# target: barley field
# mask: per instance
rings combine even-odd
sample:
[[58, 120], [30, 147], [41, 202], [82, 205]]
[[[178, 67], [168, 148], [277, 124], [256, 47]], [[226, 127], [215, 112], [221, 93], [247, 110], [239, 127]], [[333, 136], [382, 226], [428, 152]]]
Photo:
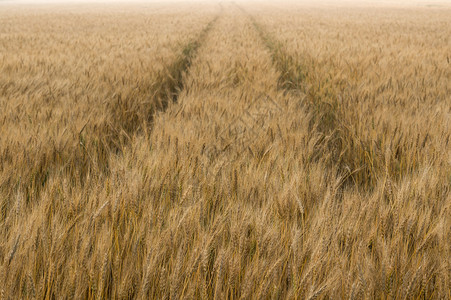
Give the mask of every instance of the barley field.
[[451, 299], [451, 3], [440, 1], [367, 1], [273, 2], [269, 1], [101, 2], [28, 2], [0, 1], [0, 299]]

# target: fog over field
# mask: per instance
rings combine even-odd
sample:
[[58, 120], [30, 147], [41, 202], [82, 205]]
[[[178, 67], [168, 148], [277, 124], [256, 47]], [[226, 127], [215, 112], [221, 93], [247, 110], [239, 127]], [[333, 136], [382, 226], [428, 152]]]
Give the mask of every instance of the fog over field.
[[[288, 0], [280, 1], [258, 0], [237, 1], [252, 6], [258, 6], [265, 3], [277, 6], [303, 5], [311, 7], [371, 7], [405, 7], [403, 8], [412, 7], [424, 7], [432, 9], [447, 9], [451, 8], [451, 0], [364, 0], [321, 0], [317, 1], [307, 0]], [[194, 3], [207, 5], [224, 2], [223, 1], [193, 0], [113, 0], [0, 0], [0, 5], [25, 5], [29, 8], [46, 5], [56, 5], [62, 8], [68, 5], [97, 5], [102, 4], [106, 5], [111, 4], [122, 4], [130, 7], [141, 4], [161, 4]]]
[[[246, 1], [238, 1], [236, 2], [247, 3], [251, 5], [257, 5], [260, 3], [274, 3], [275, 5], [292, 4], [337, 4], [353, 6], [363, 5], [364, 4], [372, 6], [377, 5], [377, 6], [384, 5], [403, 5], [410, 6], [433, 5], [451, 5], [451, 0], [415, 0], [411, 1], [407, 0], [322, 0], [318, 1], [306, 0], [297, 1], [289, 0], [281, 1], [259, 0], [248, 0]], [[133, 5], [137, 3], [179, 3], [183, 2], [200, 3], [204, 2], [207, 3], [219, 3], [224, 1], [188, 0], [134, 0], [130, 1], [126, 0], [0, 0], [1, 3], [21, 3], [34, 4], [59, 3], [63, 4], [72, 3], [94, 4], [97, 3], [126, 3], [130, 5]]]

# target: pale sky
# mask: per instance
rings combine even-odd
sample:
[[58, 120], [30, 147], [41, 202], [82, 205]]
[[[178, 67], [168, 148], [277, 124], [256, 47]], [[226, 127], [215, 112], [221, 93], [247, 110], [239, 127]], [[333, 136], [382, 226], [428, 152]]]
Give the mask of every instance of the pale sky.
[[[325, 4], [329, 3], [342, 4], [347, 4], [352, 5], [353, 3], [358, 4], [395, 5], [408, 5], [418, 6], [445, 5], [446, 7], [451, 6], [451, 0], [302, 0], [298, 1], [294, 0], [288, 0], [288, 2], [299, 3], [319, 3]], [[0, 4], [43, 4], [50, 3], [54, 4], [83, 3], [89, 4], [90, 3], [131, 3], [169, 3], [189, 1], [197, 2], [201, 2], [203, 1], [213, 3], [221, 1], [219, 0], [0, 0]], [[260, 0], [235, 0], [238, 2], [251, 2], [258, 3]], [[271, 2], [271, 0], [261, 0], [265, 3]], [[273, 0], [274, 4], [280, 2], [279, 0]]]

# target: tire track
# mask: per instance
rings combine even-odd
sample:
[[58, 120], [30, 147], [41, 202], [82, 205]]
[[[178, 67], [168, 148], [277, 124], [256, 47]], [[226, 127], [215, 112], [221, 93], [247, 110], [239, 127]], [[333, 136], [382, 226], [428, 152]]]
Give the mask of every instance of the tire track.
[[[189, 42], [182, 48], [181, 52], [176, 60], [162, 71], [157, 74], [157, 78], [155, 84], [149, 92], [152, 100], [141, 103], [136, 103], [133, 98], [122, 99], [119, 95], [114, 102], [108, 104], [108, 109], [111, 115], [112, 122], [120, 130], [124, 130], [128, 135], [131, 134], [144, 124], [148, 124], [152, 123], [154, 116], [157, 111], [165, 111], [170, 102], [176, 102], [180, 94], [184, 88], [184, 75], [190, 67], [193, 60], [196, 56], [199, 48], [212, 28], [219, 18], [219, 14], [211, 21], [207, 25], [196, 38]], [[155, 103], [155, 107], [151, 104]]]
[[306, 83], [308, 76], [302, 63], [285, 51], [286, 45], [267, 32], [264, 28], [255, 18], [242, 8], [241, 9], [251, 20], [254, 27], [270, 52], [274, 64], [280, 73], [278, 84], [280, 90], [296, 95], [305, 94], [304, 107], [311, 113], [312, 118], [308, 129], [318, 133], [321, 137], [316, 146], [318, 154], [312, 157], [312, 161], [325, 161], [330, 170], [336, 169], [336, 173], [344, 179], [342, 187], [351, 186], [361, 187], [371, 190], [375, 187], [377, 179], [385, 173], [385, 166], [381, 166], [379, 169], [374, 166], [375, 150], [370, 142], [362, 139], [351, 131], [352, 126], [348, 123], [345, 111], [341, 110], [338, 97], [334, 96], [325, 98], [320, 92], [308, 87]]
[[[142, 163], [143, 178], [153, 178], [142, 185], [151, 190], [150, 209], [153, 229], [145, 239], [154, 240], [162, 236], [171, 236], [171, 248], [151, 244], [147, 251], [151, 257], [167, 257], [167, 261], [156, 261], [149, 267], [156, 271], [148, 281], [159, 282], [145, 292], [157, 298], [170, 296], [161, 282], [178, 285], [182, 279], [187, 287], [174, 298], [250, 298], [253, 289], [257, 298], [263, 298], [272, 293], [271, 287], [280, 283], [280, 295], [285, 296], [290, 284], [288, 280], [291, 270], [282, 263], [270, 268], [279, 274], [280, 282], [267, 274], [268, 269], [259, 262], [269, 257], [286, 257], [286, 248], [251, 248], [261, 242], [271, 227], [277, 233], [271, 237], [271, 245], [287, 244], [288, 235], [281, 236], [288, 219], [296, 223], [296, 218], [301, 218], [297, 210], [286, 209], [286, 190], [297, 187], [298, 174], [303, 174], [298, 157], [300, 151], [294, 151], [304, 136], [306, 126], [299, 107], [294, 99], [277, 90], [278, 73], [271, 61], [269, 52], [259, 38], [249, 20], [233, 4], [225, 3], [225, 13], [202, 47], [188, 74], [185, 88], [178, 100], [178, 105], [170, 106], [166, 112], [157, 117], [151, 139], [152, 152], [135, 159]], [[176, 274], [158, 277], [162, 270], [173, 270], [178, 267], [176, 257], [181, 250], [188, 259], [187, 265]], [[223, 275], [217, 276], [217, 266], [223, 264]], [[249, 270], [264, 270], [255, 274]], [[231, 239], [242, 241], [240, 246]], [[197, 263], [196, 257], [201, 258], [202, 264]], [[305, 211], [310, 209], [306, 204]], [[168, 220], [164, 224], [160, 220]]]
[[[221, 12], [211, 20], [200, 33], [183, 47], [175, 60], [156, 74], [155, 82], [147, 92], [150, 97], [139, 102], [133, 93], [124, 97], [118, 94], [109, 102], [105, 103], [106, 117], [98, 120], [92, 116], [74, 136], [73, 140], [61, 146], [49, 147], [33, 160], [33, 165], [22, 174], [13, 176], [0, 182], [0, 188], [9, 192], [9, 198], [15, 197], [15, 191], [20, 191], [24, 193], [26, 204], [38, 198], [40, 194], [52, 176], [58, 174], [68, 175], [70, 182], [84, 186], [87, 176], [102, 177], [108, 175], [110, 170], [110, 153], [120, 154], [129, 143], [133, 135], [138, 132], [147, 132], [151, 129], [154, 117], [157, 112], [165, 111], [169, 103], [176, 102], [184, 87], [184, 75], [190, 67], [193, 60], [196, 56], [199, 48], [214, 25], [220, 17]], [[4, 204], [12, 201], [5, 201], [0, 211], [0, 215], [6, 216], [10, 205]], [[143, 93], [142, 89], [138, 87], [136, 93]], [[26, 157], [31, 156], [25, 153]]]

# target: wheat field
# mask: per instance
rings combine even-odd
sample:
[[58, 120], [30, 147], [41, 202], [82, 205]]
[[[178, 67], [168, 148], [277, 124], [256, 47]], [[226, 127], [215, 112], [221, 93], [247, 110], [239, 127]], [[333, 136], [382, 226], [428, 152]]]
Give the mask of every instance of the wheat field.
[[264, 2], [78, 2], [50, 3], [0, 2], [0, 299], [451, 299], [451, 4], [446, 2], [357, 1], [285, 2]]

